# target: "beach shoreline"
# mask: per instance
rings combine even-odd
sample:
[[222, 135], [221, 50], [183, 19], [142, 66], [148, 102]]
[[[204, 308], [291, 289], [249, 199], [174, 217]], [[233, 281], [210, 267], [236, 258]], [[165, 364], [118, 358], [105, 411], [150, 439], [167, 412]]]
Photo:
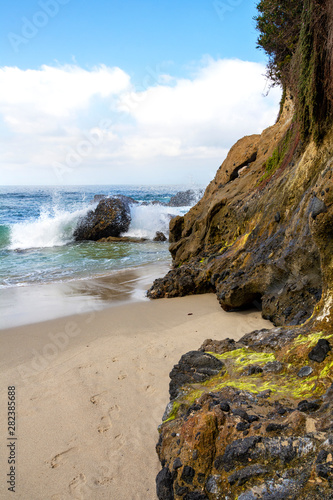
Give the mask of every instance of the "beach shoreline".
[[3, 329], [41, 322], [87, 312], [91, 312], [131, 302], [147, 301], [146, 292], [156, 277], [165, 275], [171, 267], [171, 259], [134, 266], [123, 269], [118, 269], [108, 274], [93, 277], [52, 282], [40, 284], [27, 284], [23, 286], [16, 286], [0, 288], [0, 334]]
[[[105, 309], [12, 328], [1, 331], [1, 421], [6, 421], [7, 399], [7, 387], [15, 386], [16, 394], [17, 442], [17, 475], [15, 495], [16, 499], [55, 500], [86, 499], [91, 500], [115, 499], [120, 500], [156, 500], [155, 477], [160, 467], [155, 450], [159, 426], [168, 398], [169, 372], [184, 352], [197, 349], [206, 338], [239, 338], [248, 331], [272, 325], [262, 319], [258, 311], [245, 311], [237, 313], [224, 313], [213, 294], [207, 295], [126, 303]], [[0, 491], [0, 498], [11, 498], [6, 479], [8, 464], [7, 450], [2, 447], [1, 464], [2, 477]]]

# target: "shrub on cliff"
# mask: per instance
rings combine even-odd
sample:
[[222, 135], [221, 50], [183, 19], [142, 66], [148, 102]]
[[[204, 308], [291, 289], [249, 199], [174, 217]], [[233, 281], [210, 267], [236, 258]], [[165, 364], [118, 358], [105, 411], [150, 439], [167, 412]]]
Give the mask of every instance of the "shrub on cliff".
[[277, 84], [281, 83], [286, 84], [290, 79], [290, 62], [295, 51], [298, 43], [301, 26], [301, 17], [303, 9], [303, 1], [297, 0], [284, 0], [280, 1], [274, 0], [261, 0], [257, 6], [259, 14], [255, 19], [259, 33], [258, 42], [258, 46], [264, 49], [269, 56], [268, 71], [268, 76], [273, 82]]
[[269, 57], [267, 74], [273, 84], [280, 84], [291, 91], [296, 103], [296, 118], [300, 125], [302, 135], [304, 139], [311, 137], [318, 143], [322, 140], [332, 119], [333, 113], [333, 8], [332, 0], [261, 0], [257, 5], [258, 15], [255, 19], [259, 33], [258, 46], [264, 49]]

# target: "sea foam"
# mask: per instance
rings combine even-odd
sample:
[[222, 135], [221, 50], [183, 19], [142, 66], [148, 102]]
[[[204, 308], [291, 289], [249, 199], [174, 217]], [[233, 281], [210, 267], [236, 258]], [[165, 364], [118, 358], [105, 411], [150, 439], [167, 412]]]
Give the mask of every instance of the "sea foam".
[[13, 224], [11, 227], [10, 242], [9, 249], [14, 250], [18, 249], [41, 248], [47, 248], [65, 245], [73, 241], [73, 234], [79, 219], [85, 215], [92, 206], [72, 212], [68, 212], [63, 210], [55, 210], [52, 214], [47, 211], [43, 211], [37, 220]]
[[[90, 204], [84, 208], [72, 212], [55, 209], [51, 211], [47, 210], [43, 211], [37, 219], [30, 221], [21, 222], [11, 225], [10, 232], [10, 242], [7, 248], [11, 250], [24, 250], [34, 248], [47, 248], [61, 246], [68, 244], [74, 241], [73, 234], [80, 218], [85, 216], [89, 210], [93, 210], [94, 206]], [[167, 237], [168, 235], [170, 218], [186, 212], [189, 207], [176, 208], [174, 207], [168, 207], [156, 204], [157, 205], [131, 205], [131, 223], [126, 236], [151, 239], [155, 237], [157, 231], [163, 232]]]

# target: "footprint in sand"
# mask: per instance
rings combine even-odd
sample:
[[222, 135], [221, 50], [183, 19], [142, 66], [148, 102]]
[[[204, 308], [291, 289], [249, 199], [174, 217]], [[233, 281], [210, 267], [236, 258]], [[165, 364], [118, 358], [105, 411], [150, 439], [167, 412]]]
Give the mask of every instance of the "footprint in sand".
[[102, 477], [100, 478], [95, 480], [94, 482], [96, 486], [105, 486], [109, 485], [113, 482], [114, 478], [112, 477]]
[[96, 405], [101, 403], [102, 402], [103, 402], [102, 396], [105, 394], [106, 394], [107, 391], [104, 391], [104, 392], [91, 396], [90, 401], [92, 403]]
[[112, 412], [116, 412], [120, 411], [120, 409], [119, 405], [116, 404], [109, 409], [109, 413]]
[[99, 427], [98, 428], [98, 432], [101, 433], [107, 432], [110, 428], [111, 426], [111, 420], [109, 416], [107, 415], [101, 418], [101, 423]]
[[49, 463], [51, 468], [56, 468], [60, 466], [63, 461], [67, 459], [69, 455], [76, 451], [76, 448], [72, 447], [74, 448], [68, 448], [70, 449], [63, 451], [65, 452], [60, 453], [53, 457]]
[[126, 440], [123, 434], [119, 432], [119, 434], [114, 435], [112, 441], [110, 441], [110, 446], [108, 452], [108, 459], [113, 461], [115, 457], [119, 457], [117, 458], [120, 459], [119, 452], [125, 445], [126, 444]]
[[71, 496], [75, 499], [80, 500], [84, 498], [83, 494], [83, 490], [85, 486], [86, 482], [86, 478], [84, 474], [82, 472], [80, 475], [76, 477], [70, 482], [69, 487], [69, 491]]

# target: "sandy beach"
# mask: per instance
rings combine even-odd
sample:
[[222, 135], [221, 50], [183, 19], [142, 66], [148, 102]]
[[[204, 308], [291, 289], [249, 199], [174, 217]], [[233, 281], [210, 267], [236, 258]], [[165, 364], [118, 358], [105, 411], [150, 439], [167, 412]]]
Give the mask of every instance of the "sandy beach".
[[[155, 477], [160, 468], [154, 448], [158, 438], [158, 427], [168, 400], [169, 371], [183, 353], [198, 348], [206, 338], [240, 338], [245, 332], [271, 325], [256, 312], [224, 313], [213, 294], [155, 301], [128, 302], [106, 309], [3, 330], [1, 334], [1, 398], [0, 405], [2, 428], [0, 499], [14, 498], [22, 500], [67, 500], [74, 499], [97, 500], [156, 500]], [[16, 400], [15, 458], [15, 494], [9, 491], [7, 483], [9, 444], [6, 422], [7, 418], [7, 386], [15, 386]]]

